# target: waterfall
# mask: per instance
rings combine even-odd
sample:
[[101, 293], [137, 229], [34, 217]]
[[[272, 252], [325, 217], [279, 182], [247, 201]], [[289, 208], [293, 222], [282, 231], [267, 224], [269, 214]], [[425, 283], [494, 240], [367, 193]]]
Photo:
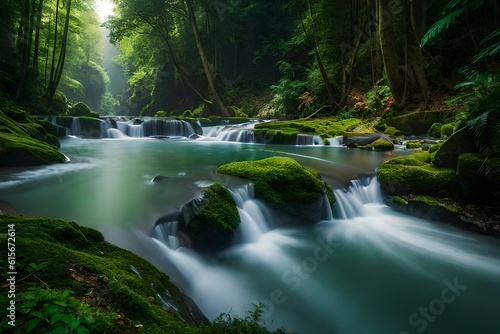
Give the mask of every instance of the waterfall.
[[101, 119], [100, 122], [100, 138], [107, 138], [108, 136], [108, 130], [110, 129], [110, 125], [105, 121]]
[[352, 180], [349, 189], [338, 189], [334, 191], [336, 199], [336, 203], [335, 207], [337, 213], [341, 219], [349, 219], [361, 215], [363, 207], [366, 204], [372, 203], [383, 204], [383, 198], [378, 181], [375, 177], [356, 180]]
[[231, 142], [254, 143], [254, 130], [255, 122], [251, 122], [247, 123], [238, 124], [230, 125], [221, 125], [208, 128], [204, 128], [204, 136], [212, 138], [215, 138], [220, 141]]
[[153, 231], [153, 238], [154, 238], [160, 241], [164, 244], [170, 249], [174, 250], [180, 247], [180, 241], [177, 233], [178, 231], [178, 221], [171, 221], [169, 222], [161, 223], [156, 225]]
[[143, 136], [147, 137], [156, 136], [177, 136], [188, 137], [193, 134], [195, 134], [193, 127], [187, 121], [165, 118], [161, 118], [159, 119], [149, 119], [145, 120], [142, 124], [143, 132]]
[[296, 145], [300, 146], [309, 145], [323, 145], [322, 140], [320, 136], [316, 136], [305, 134], [297, 134], [296, 141]]
[[339, 147], [343, 146], [343, 136], [336, 136], [332, 138], [327, 139], [330, 145], [330, 146]]
[[80, 119], [77, 117], [73, 117], [72, 122], [71, 130], [71, 134], [74, 136], [81, 136], [82, 134]]

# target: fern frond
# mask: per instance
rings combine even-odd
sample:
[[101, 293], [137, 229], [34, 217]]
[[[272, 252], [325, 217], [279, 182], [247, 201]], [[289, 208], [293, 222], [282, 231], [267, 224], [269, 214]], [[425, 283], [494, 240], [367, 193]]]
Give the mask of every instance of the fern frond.
[[449, 26], [456, 22], [459, 17], [467, 11], [467, 7], [463, 7], [457, 9], [443, 17], [431, 26], [422, 38], [420, 45], [420, 48], [424, 46], [431, 40], [441, 33], [443, 31], [449, 28]]

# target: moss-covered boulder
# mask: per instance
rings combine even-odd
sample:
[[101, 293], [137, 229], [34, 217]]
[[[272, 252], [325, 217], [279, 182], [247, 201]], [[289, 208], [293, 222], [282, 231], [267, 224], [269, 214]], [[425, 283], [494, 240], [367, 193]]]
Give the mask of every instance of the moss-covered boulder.
[[422, 146], [422, 141], [418, 140], [410, 140], [406, 142], [406, 148], [410, 149], [414, 149], [421, 148]]
[[399, 157], [388, 161], [381, 165], [377, 172], [377, 177], [381, 185], [382, 191], [387, 195], [416, 194], [440, 194], [447, 191], [454, 186], [455, 180], [455, 170], [446, 168], [436, 168], [429, 163], [430, 159], [429, 153], [424, 151], [407, 156]]
[[437, 123], [443, 123], [446, 113], [442, 111], [419, 111], [388, 118], [386, 120], [386, 124], [401, 130], [408, 134], [413, 135], [425, 135], [428, 131], [432, 124]]
[[455, 129], [455, 123], [446, 123], [448, 124], [444, 124], [441, 128], [441, 137], [444, 138], [449, 138], [453, 133]]
[[443, 125], [442, 123], [435, 123], [431, 125], [428, 131], [428, 135], [429, 137], [438, 139], [441, 138], [441, 132]]
[[464, 127], [456, 132], [443, 143], [441, 144], [439, 148], [435, 153], [432, 163], [437, 167], [456, 168], [458, 163], [458, 158], [461, 154], [468, 153], [473, 153], [478, 151], [471, 136], [468, 131]]
[[379, 151], [390, 151], [394, 150], [394, 146], [393, 142], [384, 138], [380, 138], [375, 141], [371, 143], [372, 148]]
[[389, 196], [385, 198], [387, 204], [395, 208], [399, 211], [419, 218], [449, 223], [456, 225], [461, 225], [462, 223], [460, 217], [460, 206], [456, 203], [447, 199], [442, 199], [431, 196], [415, 195], [405, 195], [401, 196]]
[[192, 249], [213, 250], [219, 250], [229, 245], [233, 238], [236, 230], [240, 223], [240, 219], [237, 207], [235, 202], [227, 188], [218, 183], [214, 183], [203, 190], [202, 195], [185, 204], [181, 209], [179, 220], [179, 231], [186, 235]]
[[[21, 332], [27, 332], [30, 326], [33, 333], [59, 332], [74, 333], [135, 333], [140, 328], [143, 333], [191, 333], [198, 332], [195, 323], [207, 321], [190, 299], [179, 290], [170, 280], [168, 276], [158, 270], [145, 260], [128, 251], [115, 246], [105, 241], [102, 234], [98, 231], [58, 219], [44, 218], [29, 218], [0, 215], [0, 224], [2, 231], [0, 237], [1, 243], [7, 245], [9, 225], [15, 229], [16, 237], [16, 271], [19, 282], [16, 286], [17, 329]], [[56, 313], [64, 315], [70, 320], [78, 311], [80, 316], [71, 328], [68, 321], [57, 318], [49, 312], [48, 307], [55, 308]], [[51, 321], [36, 321], [38, 312]], [[0, 274], [5, 281], [6, 270]]]
[[354, 131], [358, 134], [371, 133], [376, 132], [370, 128], [361, 128], [361, 120], [352, 118], [352, 119], [339, 120], [332, 118], [326, 118], [324, 119], [304, 119], [289, 121], [277, 121], [260, 123], [255, 125], [254, 132], [255, 140], [260, 143], [269, 144], [278, 144], [295, 145], [297, 142], [297, 135], [302, 134], [317, 135], [324, 139], [346, 134]]
[[[324, 209], [325, 205], [332, 205], [334, 201], [333, 194], [330, 187], [322, 180], [320, 174], [314, 171], [309, 171], [293, 159], [286, 157], [272, 157], [254, 161], [239, 161], [226, 164], [219, 167], [216, 172], [230, 175], [246, 179], [253, 181], [255, 190], [255, 196], [264, 200], [276, 208], [290, 214], [304, 219], [316, 221], [320, 219], [324, 219]], [[325, 192], [328, 196], [328, 200], [325, 200]]]
[[457, 168], [457, 179], [459, 182], [463, 197], [469, 200], [496, 203], [500, 200], [500, 158], [487, 158], [475, 153], [467, 153], [459, 156]]
[[11, 118], [0, 110], [0, 167], [15, 166], [32, 166], [55, 163], [65, 162], [65, 156], [58, 151], [59, 145], [58, 139], [53, 135], [47, 132], [42, 124], [37, 124], [35, 120], [20, 112], [13, 113], [17, 121]]

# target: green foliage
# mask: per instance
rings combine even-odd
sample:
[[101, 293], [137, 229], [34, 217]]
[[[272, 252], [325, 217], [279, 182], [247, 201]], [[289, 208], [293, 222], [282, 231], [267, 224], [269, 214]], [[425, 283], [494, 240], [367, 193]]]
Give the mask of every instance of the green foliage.
[[247, 311], [247, 315], [243, 318], [224, 313], [220, 314], [207, 329], [206, 333], [212, 333], [216, 334], [221, 333], [232, 333], [273, 334], [285, 334], [287, 331], [281, 328], [275, 331], [270, 331], [265, 328], [265, 322], [263, 318], [265, 304], [260, 303], [258, 304], [253, 304], [255, 308], [251, 311]]
[[170, 114], [166, 111], [162, 110], [159, 111], [158, 110], [154, 116], [155, 117], [168, 117], [169, 115]]
[[374, 86], [371, 90], [366, 93], [365, 104], [366, 102], [366, 107], [363, 108], [363, 113], [361, 114], [365, 117], [368, 116], [381, 115], [387, 112], [391, 108], [394, 101], [391, 91], [389, 86]]
[[[16, 320], [15, 333], [76, 333], [81, 334], [97, 332], [116, 333], [118, 330], [115, 325], [118, 314], [111, 312], [104, 312], [98, 309], [92, 308], [80, 300], [72, 296], [73, 292], [69, 290], [65, 290], [59, 291], [51, 289], [45, 289], [38, 287], [33, 287], [22, 292], [17, 295], [17, 308], [19, 316]], [[7, 328], [4, 323], [2, 328]]]

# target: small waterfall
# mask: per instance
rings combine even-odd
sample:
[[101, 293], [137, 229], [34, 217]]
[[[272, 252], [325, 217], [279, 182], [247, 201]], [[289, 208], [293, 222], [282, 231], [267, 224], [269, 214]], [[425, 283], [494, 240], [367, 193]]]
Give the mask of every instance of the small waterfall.
[[241, 129], [237, 129], [239, 130], [232, 130], [224, 132], [221, 132], [222, 136], [220, 136], [220, 141], [235, 142], [249, 143], [253, 143], [254, 141], [254, 134], [253, 130]]
[[343, 146], [343, 136], [336, 136], [332, 138], [327, 139], [330, 145], [330, 146], [339, 147]]
[[107, 138], [108, 136], [108, 130], [110, 129], [110, 125], [105, 121], [104, 120], [100, 120], [100, 138]]
[[323, 145], [322, 140], [320, 136], [316, 136], [305, 134], [297, 134], [296, 141], [296, 145], [300, 146], [313, 145]]
[[126, 134], [131, 137], [144, 137], [143, 128], [141, 124], [138, 125], [134, 124], [127, 124]]
[[143, 136], [147, 137], [156, 136], [177, 136], [188, 137], [193, 134], [195, 134], [193, 127], [187, 121], [165, 118], [160, 118], [158, 119], [149, 119], [145, 120], [142, 124], [143, 132]]
[[153, 238], [154, 238], [160, 241], [164, 244], [170, 249], [174, 250], [180, 247], [181, 245], [177, 232], [178, 232], [178, 221], [170, 221], [172, 222], [167, 222], [156, 225], [153, 232]]
[[82, 134], [80, 119], [77, 117], [73, 117], [72, 122], [71, 130], [71, 134], [74, 136], [81, 136]]
[[364, 204], [374, 203], [383, 204], [383, 198], [378, 181], [375, 176], [370, 178], [368, 178], [357, 180], [352, 180], [349, 189], [337, 190], [334, 191], [337, 202], [335, 206], [337, 213], [341, 219], [349, 219], [361, 215]]
[[233, 142], [250, 143], [254, 143], [254, 130], [255, 122], [251, 122], [247, 123], [238, 124], [230, 125], [222, 125], [216, 126], [209, 128], [204, 129], [204, 136], [208, 137], [215, 138], [220, 141]]

